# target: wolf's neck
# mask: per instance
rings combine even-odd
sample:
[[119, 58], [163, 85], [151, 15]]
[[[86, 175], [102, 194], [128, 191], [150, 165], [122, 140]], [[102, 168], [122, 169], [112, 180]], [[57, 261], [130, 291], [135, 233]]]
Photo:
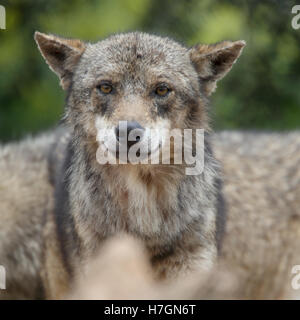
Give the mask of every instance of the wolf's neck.
[[[82, 196], [81, 202], [89, 213], [95, 210], [104, 214], [117, 215], [121, 213], [120, 220], [129, 214], [134, 211], [147, 215], [154, 211], [163, 210], [169, 210], [173, 209], [177, 202], [177, 191], [180, 184], [185, 177], [183, 168], [171, 166], [156, 166], [123, 164], [117, 165], [101, 165], [97, 163], [96, 157], [92, 155], [95, 151], [90, 148], [74, 152], [75, 157], [74, 162], [71, 168], [70, 183], [70, 191], [77, 195], [78, 200]], [[88, 200], [89, 205], [85, 203], [84, 199]]]
[[[107, 165], [101, 166], [97, 163], [94, 146], [86, 146], [73, 152], [74, 156], [70, 170], [69, 181], [70, 213], [73, 217], [78, 228], [79, 237], [85, 241], [84, 247], [96, 250], [99, 240], [120, 232], [127, 232], [143, 239], [147, 239], [150, 244], [163, 243], [175, 238], [196, 221], [203, 218], [204, 210], [213, 209], [215, 204], [211, 197], [214, 192], [213, 179], [215, 173], [208, 161], [205, 175], [196, 176], [185, 176], [184, 170], [174, 167], [150, 166], [142, 167], [131, 165]], [[207, 194], [209, 189], [211, 193]]]

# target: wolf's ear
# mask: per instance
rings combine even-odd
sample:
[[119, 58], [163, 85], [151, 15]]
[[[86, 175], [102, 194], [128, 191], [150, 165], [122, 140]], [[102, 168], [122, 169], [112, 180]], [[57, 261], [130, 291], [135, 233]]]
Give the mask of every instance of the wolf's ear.
[[58, 37], [53, 35], [49, 35], [43, 34], [39, 32], [35, 32], [34, 37], [40, 51], [50, 68], [52, 70], [59, 76], [61, 85], [65, 90], [69, 87], [74, 69], [80, 57], [85, 49], [85, 45], [82, 41], [73, 39], [66, 39]]
[[215, 90], [216, 86], [216, 82], [222, 78], [228, 73], [235, 62], [240, 55], [244, 46], [246, 45], [245, 41], [241, 40], [236, 42], [226, 41], [211, 45], [197, 45], [189, 49], [190, 58], [198, 73], [199, 77], [203, 84], [204, 88], [206, 94], [209, 95]]

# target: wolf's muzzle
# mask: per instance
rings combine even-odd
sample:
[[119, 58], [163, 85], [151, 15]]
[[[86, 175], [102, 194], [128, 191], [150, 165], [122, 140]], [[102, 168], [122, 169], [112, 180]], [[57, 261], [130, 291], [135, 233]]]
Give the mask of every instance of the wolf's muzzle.
[[134, 121], [123, 121], [119, 123], [119, 125], [115, 128], [115, 132], [116, 138], [119, 143], [119, 144], [123, 145], [127, 144], [128, 149], [133, 145], [137, 143], [142, 140], [145, 130], [138, 122]]

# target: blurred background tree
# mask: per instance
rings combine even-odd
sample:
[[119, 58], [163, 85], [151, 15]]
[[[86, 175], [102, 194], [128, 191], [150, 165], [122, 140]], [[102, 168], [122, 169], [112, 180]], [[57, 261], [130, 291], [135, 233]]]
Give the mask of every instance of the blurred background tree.
[[53, 127], [59, 119], [63, 111], [64, 95], [58, 84], [56, 76], [50, 72], [40, 55], [33, 40], [33, 32], [37, 30], [47, 33], [54, 33], [68, 37], [76, 37], [92, 41], [97, 41], [112, 33], [137, 30], [171, 36], [189, 46], [198, 42], [211, 43], [227, 39], [237, 40], [242, 39], [247, 40], [247, 46], [237, 65], [232, 71], [220, 84], [217, 92], [212, 99], [214, 123], [216, 129], [253, 129], [290, 130], [300, 127], [300, 30], [294, 30], [291, 26], [293, 1], [271, 0], [260, 1], [256, 0], [185, 0], [75, 0], [71, 1], [53, 0], [13, 0], [0, 2], [7, 10], [6, 30], [0, 30], [0, 141], [17, 139], [29, 133], [34, 133]]

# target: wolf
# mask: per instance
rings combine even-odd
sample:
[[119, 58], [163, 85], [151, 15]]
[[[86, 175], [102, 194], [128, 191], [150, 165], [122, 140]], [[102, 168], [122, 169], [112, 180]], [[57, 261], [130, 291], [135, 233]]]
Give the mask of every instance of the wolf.
[[[168, 280], [194, 270], [211, 270], [220, 252], [225, 223], [225, 215], [220, 166], [213, 154], [210, 140], [212, 132], [209, 123], [209, 97], [216, 87], [217, 81], [225, 76], [239, 57], [245, 45], [245, 41], [225, 41], [211, 45], [198, 45], [188, 48], [168, 38], [137, 32], [117, 34], [95, 43], [91, 43], [36, 32], [35, 37], [39, 50], [52, 71], [58, 75], [62, 88], [67, 92], [65, 111], [62, 123], [59, 128], [39, 138], [2, 147], [0, 153], [0, 170], [6, 174], [0, 183], [2, 201], [0, 205], [0, 262], [7, 269], [7, 291], [0, 293], [7, 297], [36, 298], [62, 298], [67, 294], [76, 278], [85, 273], [88, 261], [100, 250], [106, 240], [117, 234], [126, 233], [142, 241], [156, 278]], [[198, 175], [185, 175], [185, 164], [100, 164], [96, 157], [99, 146], [97, 139], [100, 129], [112, 129], [119, 146], [123, 144], [134, 145], [138, 141], [121, 140], [119, 132], [119, 121], [126, 121], [128, 135], [134, 130], [139, 130], [139, 142], [145, 140], [146, 129], [204, 129], [204, 171]]]

